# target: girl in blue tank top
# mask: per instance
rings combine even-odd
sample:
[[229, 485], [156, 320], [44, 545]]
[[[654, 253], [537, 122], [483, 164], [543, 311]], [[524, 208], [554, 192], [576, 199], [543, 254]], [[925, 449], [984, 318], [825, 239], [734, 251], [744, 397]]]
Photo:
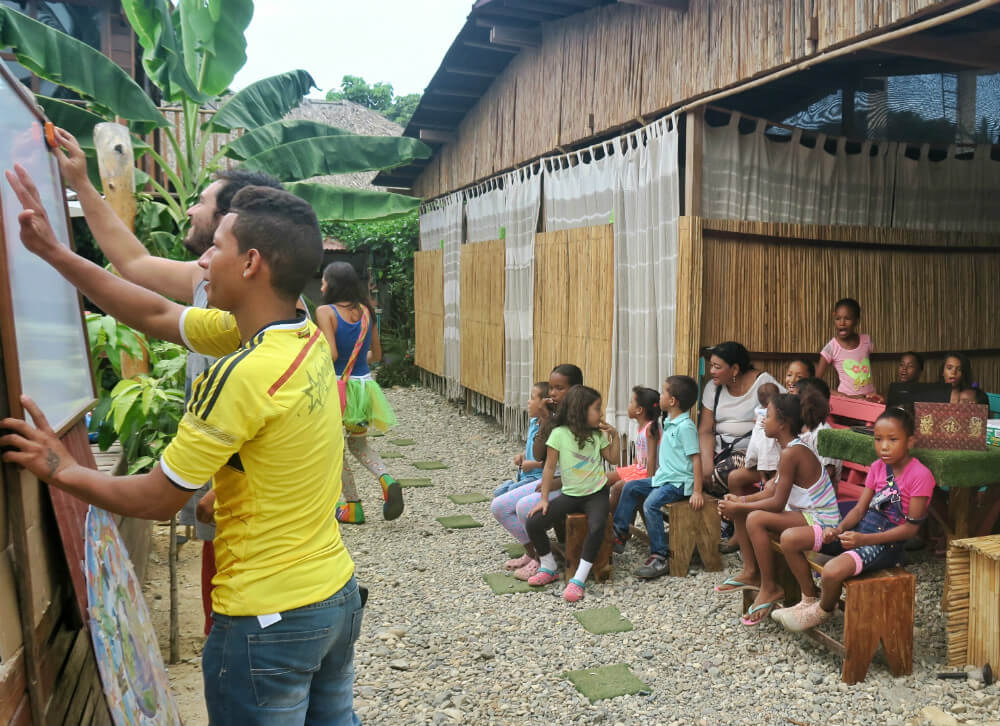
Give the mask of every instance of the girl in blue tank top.
[[[381, 346], [373, 313], [365, 289], [352, 265], [345, 262], [336, 262], [327, 266], [323, 274], [321, 289], [324, 304], [316, 309], [317, 324], [324, 334], [330, 346], [338, 379], [347, 375], [346, 390], [346, 406], [343, 416], [347, 447], [358, 461], [380, 480], [383, 498], [383, 515], [386, 520], [398, 519], [404, 507], [400, 485], [388, 472], [384, 460], [370, 447], [367, 437], [369, 426], [383, 432], [397, 423], [395, 415], [378, 384], [371, 375], [368, 362], [369, 352], [374, 360], [381, 359]], [[343, 523], [360, 524], [364, 522], [363, 510], [353, 477], [345, 459], [343, 467], [341, 500], [337, 507], [337, 519]], [[331, 405], [340, 405], [339, 400], [331, 399]]]

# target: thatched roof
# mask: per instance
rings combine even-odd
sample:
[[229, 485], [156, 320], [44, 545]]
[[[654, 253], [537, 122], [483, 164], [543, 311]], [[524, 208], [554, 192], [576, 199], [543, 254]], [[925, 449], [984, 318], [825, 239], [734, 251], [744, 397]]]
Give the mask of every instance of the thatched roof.
[[[337, 127], [361, 135], [398, 136], [402, 134], [403, 128], [389, 120], [377, 112], [349, 101], [318, 101], [306, 99], [301, 105], [288, 113], [284, 118], [315, 121]], [[382, 191], [381, 188], [373, 186], [371, 182], [378, 172], [366, 172], [318, 177], [308, 180], [341, 186]]]

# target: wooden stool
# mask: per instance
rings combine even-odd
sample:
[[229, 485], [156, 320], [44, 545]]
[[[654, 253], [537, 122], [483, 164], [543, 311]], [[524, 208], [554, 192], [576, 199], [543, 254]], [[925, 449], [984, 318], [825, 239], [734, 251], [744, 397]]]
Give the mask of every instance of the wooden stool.
[[705, 570], [711, 572], [723, 570], [721, 555], [718, 548], [720, 540], [720, 516], [718, 512], [717, 499], [705, 494], [704, 504], [700, 511], [692, 511], [688, 499], [664, 505], [663, 509], [669, 519], [670, 575], [675, 576], [686, 576], [694, 550], [697, 549]]
[[[568, 514], [565, 519], [566, 538], [565, 543], [565, 551], [566, 565], [563, 578], [566, 582], [574, 575], [580, 561], [584, 542], [588, 533], [587, 519], [585, 514]], [[596, 581], [606, 581], [613, 575], [613, 567], [611, 562], [614, 540], [613, 523], [613, 516], [609, 514], [601, 547], [592, 568], [591, 573]]]

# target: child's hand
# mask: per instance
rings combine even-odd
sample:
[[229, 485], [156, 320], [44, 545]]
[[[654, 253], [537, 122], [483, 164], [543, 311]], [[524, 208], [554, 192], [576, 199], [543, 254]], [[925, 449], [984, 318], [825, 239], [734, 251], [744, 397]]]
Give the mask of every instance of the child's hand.
[[719, 501], [718, 508], [720, 515], [728, 519], [731, 519], [735, 510], [736, 497], [728, 494], [725, 499]]
[[854, 531], [849, 531], [839, 535], [839, 539], [841, 546], [845, 549], [854, 549], [861, 546], [864, 546], [864, 535]]
[[524, 464], [525, 458], [523, 453], [519, 453], [514, 457], [513, 462], [515, 466], [520, 467]]
[[598, 425], [599, 429], [606, 434], [610, 436], [618, 436], [618, 431], [613, 427], [605, 421], [601, 421]]
[[544, 466], [543, 462], [540, 462], [532, 460], [524, 460], [521, 465], [521, 469], [525, 472], [543, 468]]
[[704, 504], [704, 500], [702, 494], [696, 491], [692, 493], [689, 499], [689, 503], [690, 507], [693, 511], [700, 511]]
[[865, 400], [881, 404], [886, 404], [886, 399], [877, 393], [871, 393], [864, 396]]
[[549, 504], [546, 499], [542, 499], [531, 509], [528, 515], [529, 518], [537, 512], [541, 512], [543, 515], [547, 514]]
[[823, 544], [830, 544], [839, 537], [840, 533], [836, 528], [825, 527], [822, 532], [822, 540]]

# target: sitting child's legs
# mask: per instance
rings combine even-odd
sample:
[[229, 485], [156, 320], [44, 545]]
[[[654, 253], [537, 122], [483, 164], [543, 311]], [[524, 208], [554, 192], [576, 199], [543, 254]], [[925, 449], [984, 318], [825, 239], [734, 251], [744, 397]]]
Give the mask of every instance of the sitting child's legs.
[[647, 497], [652, 489], [650, 478], [629, 481], [625, 483], [620, 497], [614, 510], [614, 527], [615, 533], [622, 541], [626, 538], [637, 509]]
[[808, 562], [804, 553], [808, 551], [818, 551], [822, 545], [822, 527], [817, 525], [790, 528], [781, 533], [780, 540], [781, 547], [789, 567], [800, 587], [803, 602], [813, 602], [818, 595]]
[[741, 467], [730, 472], [727, 480], [729, 492], [737, 496], [743, 496], [755, 493], [759, 490], [760, 475], [756, 469]]
[[522, 544], [529, 542], [529, 538], [523, 526], [523, 520], [519, 520], [517, 513], [517, 506], [521, 502], [535, 494], [534, 503], [538, 501], [540, 497], [531, 487], [521, 487], [495, 498], [490, 504], [491, 512], [497, 521], [513, 536], [515, 540]]
[[540, 574], [544, 572], [551, 575], [556, 572], [557, 566], [551, 551], [551, 544], [548, 537], [548, 531], [559, 519], [564, 519], [567, 514], [580, 511], [579, 504], [580, 498], [568, 496], [561, 496], [549, 500], [547, 512], [537, 511], [528, 517], [525, 524], [526, 531], [539, 557], [541, 564]]
[[610, 484], [610, 492], [609, 497], [610, 507], [610, 511], [615, 512], [620, 500], [623, 490], [627, 482], [619, 480]]
[[664, 519], [662, 509], [664, 505], [685, 499], [684, 490], [665, 483], [663, 486], [653, 488], [643, 503], [643, 508], [650, 544], [650, 554], [666, 558], [668, 554], [668, 545], [665, 533]]

